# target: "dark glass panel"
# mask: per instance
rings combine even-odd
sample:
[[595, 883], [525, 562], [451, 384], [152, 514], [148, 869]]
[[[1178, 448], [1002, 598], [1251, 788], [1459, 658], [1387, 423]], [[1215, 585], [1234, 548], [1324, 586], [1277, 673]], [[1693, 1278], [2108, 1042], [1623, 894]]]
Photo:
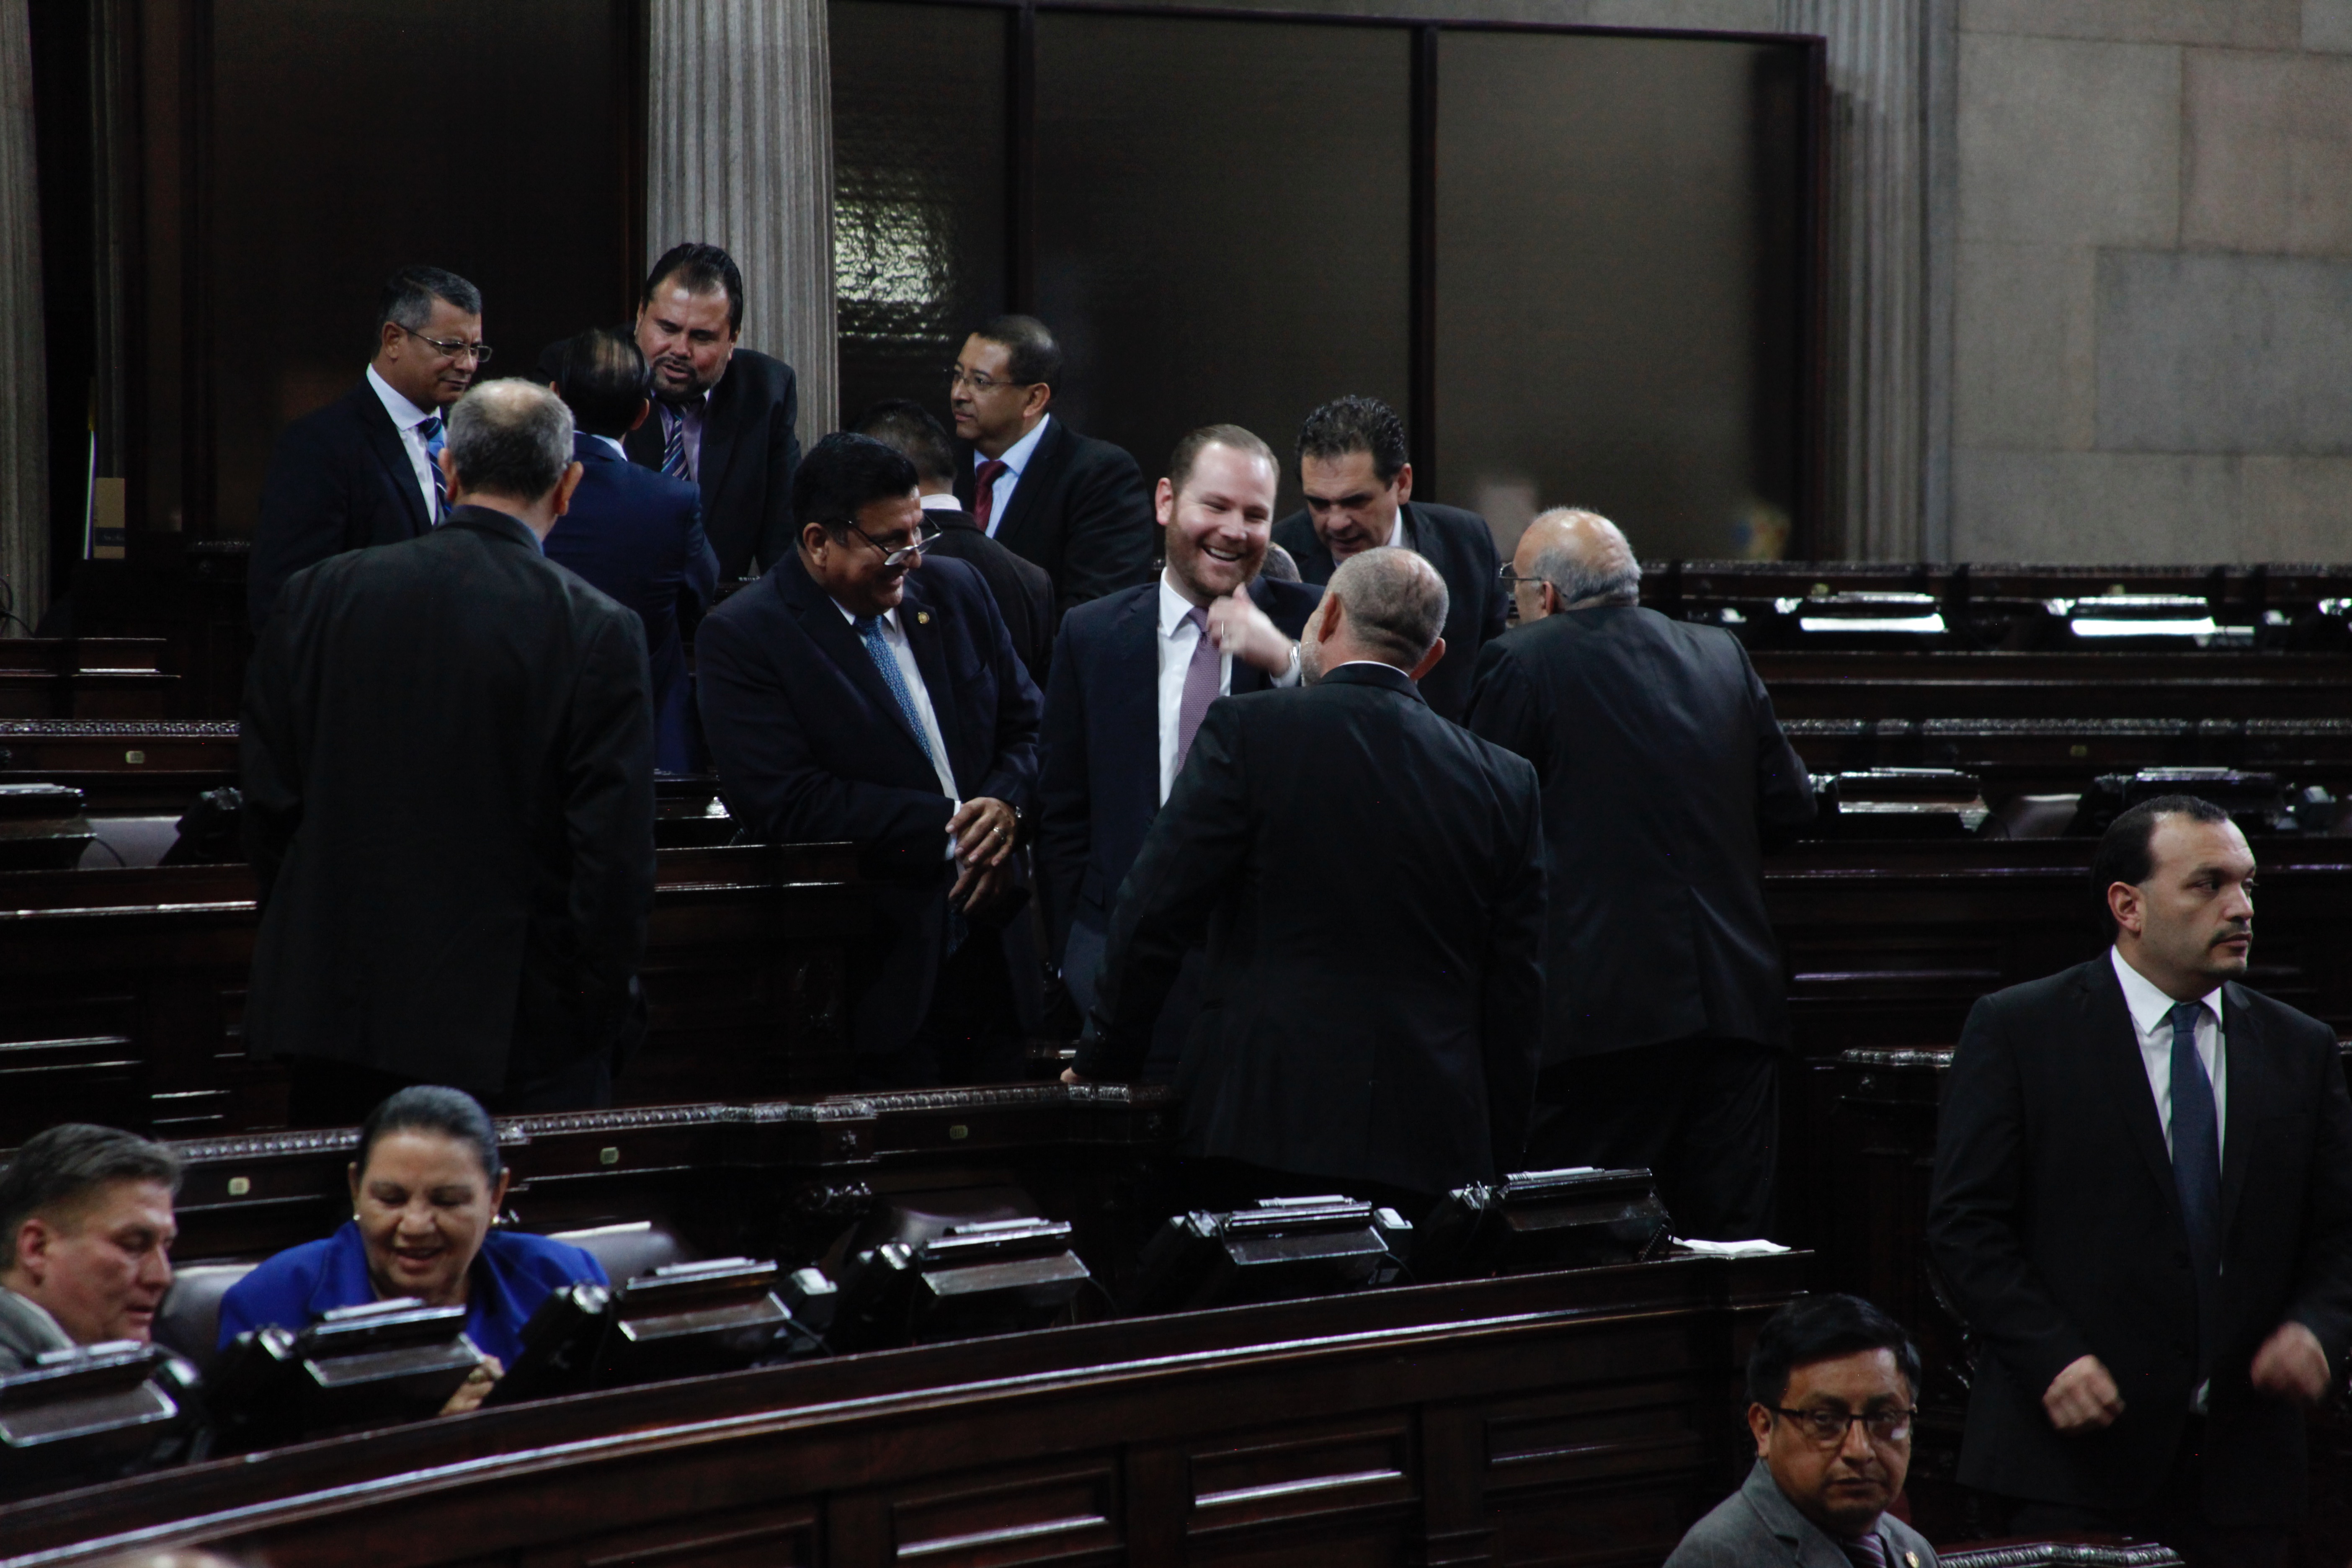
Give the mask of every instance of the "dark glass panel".
[[1127, 447], [1153, 478], [1183, 432], [1213, 421], [1253, 428], [1285, 457], [1285, 505], [1297, 495], [1287, 456], [1298, 422], [1315, 404], [1345, 393], [1369, 393], [1406, 407], [1409, 319], [1409, 34], [1398, 28], [1055, 12], [1036, 18], [1036, 256], [1038, 313], [1059, 332], [1071, 362], [1056, 407], [1082, 430]]
[[634, 304], [640, 259], [627, 253], [633, 193], [625, 174], [633, 64], [625, 5], [564, 0], [216, 0], [212, 8], [211, 393], [218, 534], [249, 535], [268, 454], [281, 426], [355, 384], [373, 351], [373, 316], [383, 279], [404, 263], [441, 265], [472, 280], [484, 293], [483, 335], [497, 352], [488, 374], [526, 374], [543, 343], [591, 325], [623, 321]]
[[1801, 49], [1719, 39], [1464, 32], [1444, 34], [1439, 49], [1436, 392], [1441, 499], [1485, 510], [1507, 549], [1536, 509], [1586, 504], [1617, 520], [1643, 557], [1780, 554], [1798, 498]]
[[847, 422], [878, 397], [916, 397], [948, 423], [944, 374], [971, 325], [1003, 310], [1006, 302], [1007, 14], [994, 10], [877, 0], [835, 0], [829, 9], [835, 143], [835, 223], [842, 416]]

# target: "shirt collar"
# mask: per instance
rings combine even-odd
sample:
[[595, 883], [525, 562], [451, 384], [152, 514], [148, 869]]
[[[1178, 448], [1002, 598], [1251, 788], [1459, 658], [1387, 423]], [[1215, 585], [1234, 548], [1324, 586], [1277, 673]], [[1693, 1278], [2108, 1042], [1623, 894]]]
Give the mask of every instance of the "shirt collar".
[[74, 1346], [77, 1342], [39, 1302], [26, 1295], [0, 1286], [0, 1296], [16, 1304], [16, 1309], [28, 1318], [37, 1330], [51, 1337], [54, 1342], [52, 1348], [62, 1349]]
[[[1010, 447], [996, 460], [1003, 462], [1016, 479], [1020, 478], [1052, 419], [1049, 413], [1041, 417], [1037, 426]], [[975, 469], [984, 459], [975, 447], [972, 454]]]
[[[2123, 957], [2118, 945], [2110, 949], [2111, 961], [2122, 988], [2126, 1005], [2137, 1027], [2143, 1036], [2151, 1035], [2158, 1028], [2176, 1004], [2173, 998], [2139, 973]], [[2199, 1000], [2210, 1010], [2218, 1025], [2222, 1019], [2222, 987], [2217, 986]]]
[[627, 456], [625, 448], [621, 439], [592, 434], [592, 438], [602, 442], [612, 449], [614, 454], [621, 457], [625, 462]]
[[370, 364], [365, 373], [367, 381], [374, 391], [397, 428], [404, 433], [435, 415], [419, 409], [404, 395], [394, 388]]
[[1159, 629], [1163, 639], [1171, 637], [1197, 606], [1172, 584], [1170, 569], [1164, 569], [1158, 582], [1159, 604]]
[[960, 511], [963, 510], [961, 501], [952, 492], [933, 494], [928, 493], [919, 496], [919, 505], [923, 510]]
[[[851, 626], [855, 630], [859, 616], [828, 595], [828, 600]], [[898, 611], [895, 607], [880, 614], [877, 618], [887, 630], [896, 631], [898, 626]]]

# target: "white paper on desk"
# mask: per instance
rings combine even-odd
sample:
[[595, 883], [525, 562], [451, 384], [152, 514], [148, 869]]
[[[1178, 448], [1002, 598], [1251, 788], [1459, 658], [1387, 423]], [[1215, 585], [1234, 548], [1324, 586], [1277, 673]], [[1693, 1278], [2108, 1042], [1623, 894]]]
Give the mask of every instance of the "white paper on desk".
[[1792, 1251], [1790, 1247], [1762, 1238], [1731, 1241], [1696, 1240], [1674, 1237], [1674, 1244], [1704, 1256], [1727, 1258], [1744, 1258], [1777, 1255]]

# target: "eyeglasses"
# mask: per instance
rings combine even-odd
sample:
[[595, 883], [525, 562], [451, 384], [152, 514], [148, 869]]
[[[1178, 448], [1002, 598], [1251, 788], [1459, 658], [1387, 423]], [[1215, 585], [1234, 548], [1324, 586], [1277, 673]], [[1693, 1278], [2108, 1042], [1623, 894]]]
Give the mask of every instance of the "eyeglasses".
[[966, 373], [961, 365], [950, 365], [945, 372], [950, 390], [963, 385], [976, 394], [984, 393], [1001, 386], [1014, 387], [1036, 384], [1008, 380], [1000, 381], [979, 373]]
[[1507, 587], [1514, 589], [1522, 585], [1534, 586], [1542, 584], [1549, 580], [1539, 575], [1517, 574], [1510, 564], [1507, 563], [1499, 568], [1497, 574], [1499, 580]]
[[1909, 1441], [1912, 1435], [1912, 1426], [1916, 1415], [1916, 1409], [1879, 1410], [1851, 1414], [1829, 1409], [1797, 1410], [1774, 1406], [1776, 1413], [1794, 1422], [1802, 1433], [1821, 1447], [1842, 1446], [1853, 1423], [1862, 1423], [1873, 1442], [1887, 1446]]
[[926, 550], [940, 537], [944, 530], [928, 525], [919, 527], [912, 543], [894, 548], [867, 535], [852, 521], [844, 524], [853, 533], [882, 553], [884, 568], [894, 568]]
[[488, 363], [492, 356], [493, 350], [485, 343], [475, 342], [436, 340], [403, 326], [402, 331], [434, 348], [446, 356], [453, 358], [471, 358], [478, 365]]

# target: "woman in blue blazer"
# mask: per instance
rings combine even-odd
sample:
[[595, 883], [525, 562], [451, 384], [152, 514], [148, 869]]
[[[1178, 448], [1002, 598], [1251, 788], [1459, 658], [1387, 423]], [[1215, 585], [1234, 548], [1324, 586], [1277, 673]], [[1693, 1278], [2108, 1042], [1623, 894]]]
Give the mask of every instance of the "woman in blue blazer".
[[474, 1099], [455, 1089], [415, 1085], [380, 1102], [362, 1128], [357, 1157], [349, 1169], [354, 1217], [328, 1238], [296, 1247], [267, 1259], [224, 1296], [219, 1341], [224, 1347], [242, 1332], [269, 1324], [298, 1331], [336, 1309], [404, 1297], [467, 1308], [467, 1334], [491, 1362], [453, 1396], [444, 1415], [473, 1409], [521, 1350], [521, 1330], [538, 1306], [554, 1291], [578, 1282], [609, 1283], [594, 1257], [569, 1244], [493, 1226], [509, 1184], [490, 1117]]

